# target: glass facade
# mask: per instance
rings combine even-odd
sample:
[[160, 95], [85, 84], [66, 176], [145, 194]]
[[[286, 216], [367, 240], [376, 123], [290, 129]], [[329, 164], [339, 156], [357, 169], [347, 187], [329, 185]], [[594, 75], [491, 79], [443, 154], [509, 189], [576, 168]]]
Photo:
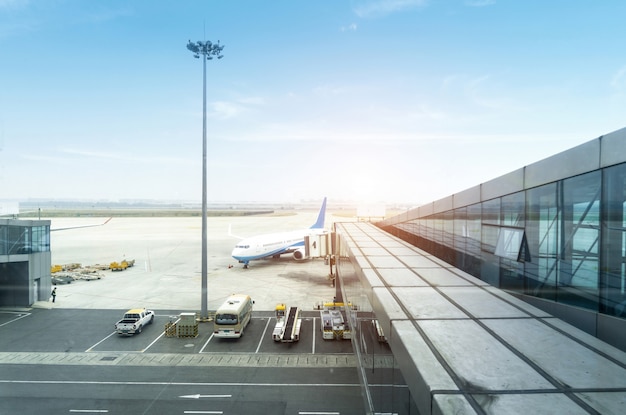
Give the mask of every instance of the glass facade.
[[620, 164], [526, 190], [413, 220], [382, 227], [387, 231], [435, 255], [449, 263], [497, 287], [626, 319], [626, 164]]
[[4, 225], [0, 224], [0, 255], [10, 255], [27, 254], [39, 252], [46, 252], [50, 251], [50, 226], [26, 226]]

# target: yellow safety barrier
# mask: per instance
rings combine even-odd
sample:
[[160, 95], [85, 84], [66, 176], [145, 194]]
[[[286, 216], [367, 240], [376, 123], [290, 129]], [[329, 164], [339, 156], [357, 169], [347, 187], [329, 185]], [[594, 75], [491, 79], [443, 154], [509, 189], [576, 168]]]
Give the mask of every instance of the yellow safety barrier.
[[174, 323], [169, 322], [165, 324], [165, 336], [168, 337], [175, 337], [176, 335], [176, 324]]

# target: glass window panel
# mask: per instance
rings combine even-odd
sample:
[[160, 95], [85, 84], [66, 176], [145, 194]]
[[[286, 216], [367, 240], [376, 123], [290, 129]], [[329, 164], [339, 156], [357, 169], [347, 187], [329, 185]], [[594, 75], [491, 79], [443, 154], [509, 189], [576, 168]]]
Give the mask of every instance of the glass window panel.
[[598, 309], [599, 301], [599, 258], [598, 253], [600, 233], [600, 207], [601, 175], [600, 170], [568, 179], [563, 181], [563, 245], [560, 261], [558, 301], [586, 308]]
[[482, 202], [482, 222], [485, 224], [500, 225], [500, 214], [501, 200], [498, 198], [487, 201]]
[[550, 299], [556, 301], [556, 291], [552, 288], [556, 286], [557, 260], [559, 249], [559, 215], [557, 201], [557, 191], [558, 187], [555, 182], [538, 188], [529, 189], [526, 196], [527, 210], [526, 235], [531, 261], [525, 264], [526, 290], [528, 294]]
[[9, 248], [8, 233], [8, 226], [0, 225], [0, 255], [7, 255], [8, 253]]
[[454, 246], [456, 250], [463, 253], [467, 253], [467, 247], [466, 241], [468, 233], [467, 224], [467, 208], [463, 207], [455, 210], [454, 214]]
[[604, 221], [602, 229], [601, 268], [602, 294], [602, 312], [619, 317], [626, 318], [626, 164], [616, 166], [605, 169], [603, 180], [603, 190], [602, 205]]
[[495, 226], [485, 225], [482, 228], [482, 238], [481, 249], [492, 254], [495, 253], [496, 246], [498, 238], [499, 231], [499, 227]]
[[454, 248], [454, 211], [450, 210], [452, 211], [447, 211], [443, 213], [442, 226], [443, 224], [443, 244], [447, 247]]
[[517, 229], [501, 227], [499, 233], [497, 243], [495, 249], [495, 254], [501, 257], [517, 261], [519, 258], [524, 238], [524, 229]]
[[505, 226], [521, 227], [525, 226], [525, 192], [520, 192], [514, 194], [505, 196], [501, 198], [501, 224]]
[[443, 220], [441, 216], [442, 215], [435, 215], [432, 222], [433, 226], [432, 230], [433, 232], [433, 238], [432, 240], [439, 244], [443, 244]]
[[12, 255], [17, 254], [28, 253], [30, 245], [28, 238], [29, 233], [28, 230], [30, 228], [19, 226], [13, 226], [9, 225], [8, 228], [8, 254]]
[[500, 288], [520, 291], [523, 289], [524, 273], [524, 263], [513, 260], [502, 258], [500, 261]]
[[477, 258], [481, 258], [481, 230], [482, 226], [481, 221], [481, 217], [482, 209], [481, 204], [476, 204], [467, 207], [467, 247], [468, 253]]

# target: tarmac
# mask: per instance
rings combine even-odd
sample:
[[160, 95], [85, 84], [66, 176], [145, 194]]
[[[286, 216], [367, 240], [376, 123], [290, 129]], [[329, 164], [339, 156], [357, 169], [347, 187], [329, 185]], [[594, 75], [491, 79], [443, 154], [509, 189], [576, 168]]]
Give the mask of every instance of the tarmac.
[[[178, 366], [189, 367], [246, 367], [269, 368], [353, 368], [357, 366], [356, 356], [352, 354], [320, 354], [316, 355], [306, 354], [299, 355], [295, 354], [288, 355], [282, 354], [237, 354], [233, 353], [213, 354], [149, 353], [142, 354], [133, 352], [101, 352], [79, 353], [51, 352], [0, 352], [0, 364], [58, 365], [101, 366], [145, 366], [168, 367]], [[391, 358], [386, 356], [377, 356], [376, 361], [377, 367], [392, 367]]]
[[[100, 279], [75, 281], [57, 286], [55, 303], [51, 298], [35, 302], [31, 309], [83, 309], [92, 311], [123, 310], [143, 307], [154, 310], [159, 315], [176, 315], [182, 312], [201, 312], [201, 217], [187, 217], [111, 218], [78, 217], [74, 218], [51, 218], [51, 247], [52, 265], [79, 264], [83, 267], [134, 259], [135, 265], [123, 271], [99, 270]], [[247, 236], [305, 228], [315, 221], [317, 211], [301, 211], [282, 215], [265, 215], [250, 217], [207, 217], [208, 253], [208, 297], [207, 306], [209, 315], [233, 293], [249, 294], [255, 302], [254, 311], [257, 316], [273, 316], [277, 303], [300, 307], [304, 313], [311, 315], [319, 304], [332, 300], [337, 291], [329, 277], [330, 269], [323, 257], [297, 261], [287, 254], [280, 258], [254, 261], [246, 269], [229, 255], [240, 237], [232, 236], [234, 232]], [[71, 353], [54, 351], [33, 353], [12, 351], [0, 354], [0, 364], [85, 365], [116, 366], [130, 365], [151, 366], [226, 366], [260, 367], [356, 367], [355, 355], [350, 354], [277, 354], [267, 353], [260, 355], [159, 353], [107, 352]], [[344, 217], [337, 218], [327, 212], [326, 229], [331, 229], [333, 220], [347, 221]]]
[[[170, 404], [193, 413], [207, 413], [207, 406], [232, 409], [231, 413], [250, 413], [248, 404], [265, 413], [275, 413], [277, 404], [301, 413], [314, 409], [320, 413], [364, 413], [361, 391], [356, 369], [360, 362], [349, 341], [325, 341], [319, 334], [319, 312], [317, 306], [334, 298], [337, 292], [329, 277], [330, 267], [323, 258], [296, 261], [289, 254], [277, 259], [253, 261], [246, 269], [230, 256], [239, 234], [244, 237], [310, 227], [318, 211], [298, 211], [293, 214], [243, 217], [208, 217], [208, 290], [207, 303], [209, 315], [232, 293], [249, 294], [255, 302], [252, 324], [247, 327], [245, 336], [235, 342], [210, 340], [210, 325], [200, 324], [197, 338], [165, 338], [162, 326], [182, 312], [201, 312], [201, 217], [111, 218], [80, 217], [74, 218], [51, 218], [51, 265], [80, 264], [84, 267], [134, 259], [134, 266], [123, 271], [101, 270], [101, 279], [76, 281], [57, 286], [56, 302], [43, 297], [29, 308], [8, 312], [0, 364], [8, 370], [1, 382], [13, 388], [5, 395], [44, 396], [41, 400], [14, 400], [5, 402], [11, 409], [20, 408], [20, 413], [40, 413], [55, 405], [64, 410], [87, 407], [126, 408], [135, 404], [136, 413], [147, 413], [157, 400], [159, 410]], [[300, 307], [303, 314], [303, 331], [299, 342], [287, 344], [273, 342], [267, 333], [277, 303]], [[155, 324], [143, 331], [140, 336], [122, 337], [112, 335], [112, 324], [124, 310], [141, 307], [152, 309], [156, 314]], [[396, 368], [393, 357], [388, 351], [362, 360], [369, 367], [377, 367], [377, 376], [389, 377]], [[217, 391], [223, 387], [238, 398], [225, 402], [187, 401], [181, 398]], [[395, 385], [393, 394], [378, 394], [377, 400], [407, 399], [407, 387]], [[131, 383], [136, 394], [130, 401], [115, 388]], [[80, 314], [90, 323], [84, 326], [71, 326], [76, 309], [86, 310]], [[343, 222], [355, 220], [326, 213], [326, 227], [330, 230], [334, 221]], [[251, 396], [249, 390], [265, 388], [263, 399]], [[81, 387], [83, 397], [76, 403], [71, 391]], [[389, 386], [376, 380], [379, 390], [386, 390]], [[324, 395], [323, 401], [310, 397], [316, 393]], [[296, 387], [287, 395], [283, 395], [286, 387]], [[59, 384], [72, 387], [58, 389]], [[298, 390], [310, 391], [303, 396]]]
[[[140, 218], [114, 217], [104, 224], [107, 218], [77, 217], [73, 218], [51, 218], [51, 249], [52, 265], [80, 264], [86, 266], [131, 260], [135, 260], [135, 265], [123, 271], [100, 271], [101, 280], [78, 280], [69, 284], [57, 285], [56, 302], [43, 298], [32, 306], [36, 308], [124, 309], [142, 307], [158, 310], [201, 311], [201, 217], [160, 217]], [[248, 236], [305, 228], [314, 222], [317, 211], [295, 211], [277, 215], [265, 215], [246, 217], [207, 217], [208, 287], [207, 308], [214, 311], [231, 293], [251, 294], [257, 311], [273, 311], [278, 302], [299, 307], [303, 310], [313, 310], [317, 304], [332, 300], [336, 293], [330, 278], [330, 268], [322, 258], [295, 261], [289, 254], [277, 259], [252, 261], [247, 270], [229, 255], [239, 238], [232, 234]], [[327, 211], [326, 226], [330, 230], [334, 221], [351, 221], [351, 218], [337, 217]]]

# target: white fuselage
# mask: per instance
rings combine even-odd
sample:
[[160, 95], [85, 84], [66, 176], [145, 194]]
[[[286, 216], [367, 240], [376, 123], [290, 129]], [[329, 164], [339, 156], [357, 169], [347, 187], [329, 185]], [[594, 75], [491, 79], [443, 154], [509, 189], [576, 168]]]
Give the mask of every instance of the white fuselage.
[[326, 231], [322, 228], [308, 228], [299, 230], [286, 232], [267, 234], [244, 239], [237, 244], [232, 252], [232, 257], [243, 263], [247, 264], [249, 261], [293, 252], [304, 248], [304, 240], [306, 235], [319, 235]]

